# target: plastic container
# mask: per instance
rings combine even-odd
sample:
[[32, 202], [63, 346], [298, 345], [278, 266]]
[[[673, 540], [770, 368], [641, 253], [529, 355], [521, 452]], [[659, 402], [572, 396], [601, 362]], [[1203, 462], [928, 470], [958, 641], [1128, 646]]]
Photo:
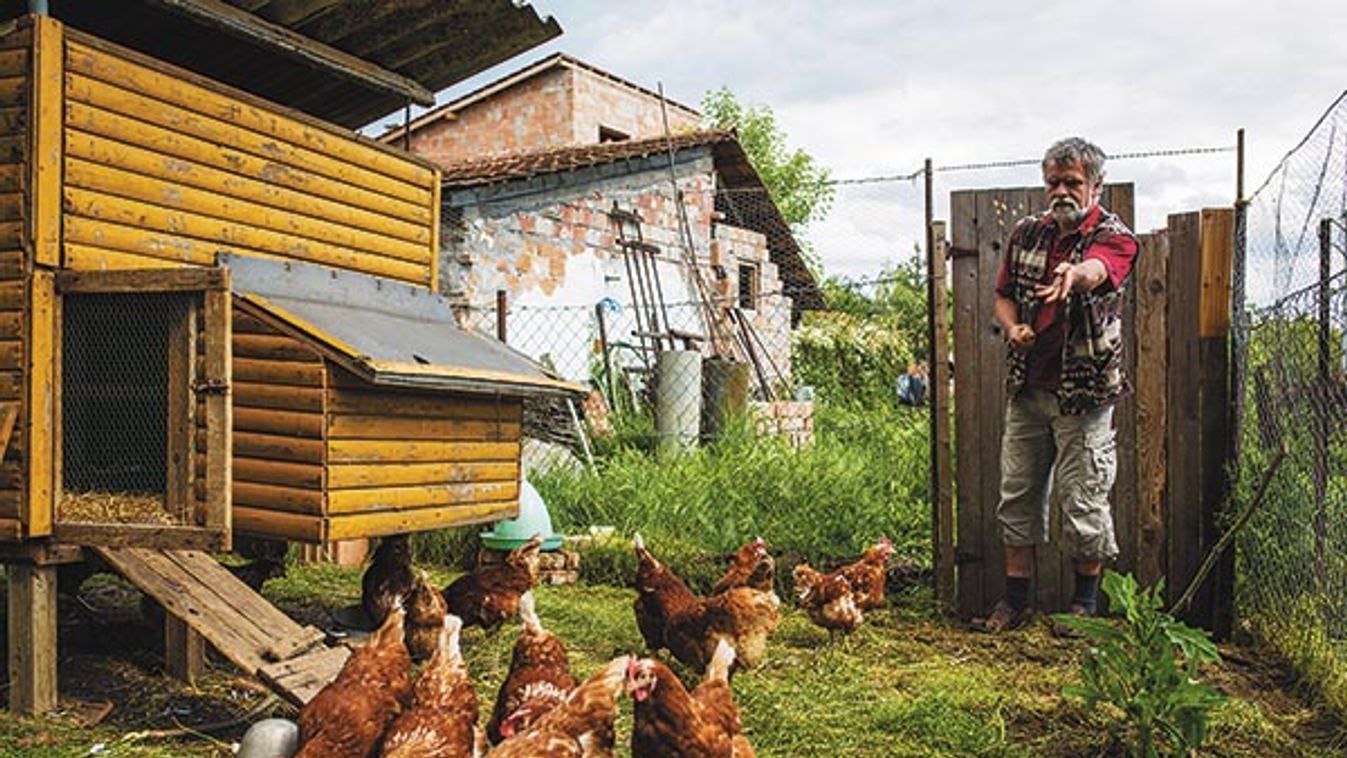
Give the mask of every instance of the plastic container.
[[519, 515], [515, 518], [496, 522], [491, 531], [483, 531], [479, 535], [485, 547], [497, 550], [510, 550], [526, 544], [536, 533], [544, 536], [541, 550], [552, 551], [561, 547], [564, 537], [553, 532], [550, 515], [542, 498], [527, 479], [521, 480]]

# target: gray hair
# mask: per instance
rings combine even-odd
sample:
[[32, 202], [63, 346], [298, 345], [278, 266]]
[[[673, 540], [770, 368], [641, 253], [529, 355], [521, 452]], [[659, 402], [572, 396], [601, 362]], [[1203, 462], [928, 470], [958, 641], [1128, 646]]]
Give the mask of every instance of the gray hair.
[[1068, 137], [1057, 142], [1048, 148], [1041, 164], [1044, 171], [1051, 165], [1065, 167], [1078, 163], [1084, 167], [1087, 177], [1096, 183], [1102, 181], [1104, 173], [1105, 154], [1099, 147], [1079, 137]]

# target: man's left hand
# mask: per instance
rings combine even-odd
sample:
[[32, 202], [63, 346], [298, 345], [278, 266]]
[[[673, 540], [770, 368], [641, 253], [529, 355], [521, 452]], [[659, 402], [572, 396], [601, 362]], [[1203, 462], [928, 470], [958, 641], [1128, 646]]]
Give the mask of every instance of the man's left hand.
[[1048, 284], [1043, 284], [1035, 286], [1035, 296], [1043, 300], [1044, 304], [1049, 304], [1065, 300], [1071, 292], [1078, 288], [1078, 283], [1081, 278], [1081, 272], [1070, 261], [1059, 264], [1053, 271], [1053, 277]]

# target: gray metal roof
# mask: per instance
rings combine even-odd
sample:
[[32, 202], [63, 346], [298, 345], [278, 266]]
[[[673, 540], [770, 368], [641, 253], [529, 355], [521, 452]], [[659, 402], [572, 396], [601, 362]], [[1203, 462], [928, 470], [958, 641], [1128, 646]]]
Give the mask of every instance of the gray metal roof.
[[278, 328], [314, 346], [330, 358], [376, 385], [510, 395], [555, 394], [585, 394], [586, 388], [560, 379], [525, 355], [492, 338], [458, 327], [447, 299], [424, 288], [316, 265], [220, 254], [220, 264], [231, 268], [231, 286], [239, 304]]

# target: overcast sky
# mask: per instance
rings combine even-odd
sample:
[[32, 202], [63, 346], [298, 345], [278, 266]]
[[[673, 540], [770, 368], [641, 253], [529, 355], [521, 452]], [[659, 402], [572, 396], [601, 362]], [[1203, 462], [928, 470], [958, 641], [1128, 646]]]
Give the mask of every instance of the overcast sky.
[[[1246, 185], [1252, 191], [1347, 86], [1347, 50], [1340, 33], [1347, 25], [1347, 2], [1338, 0], [1231, 3], [1185, 0], [1008, 3], [995, 0], [872, 0], [531, 0], [535, 9], [560, 21], [564, 35], [445, 93], [449, 97], [552, 52], [563, 51], [652, 89], [661, 82], [670, 98], [697, 107], [705, 91], [726, 85], [744, 102], [771, 105], [792, 145], [808, 151], [839, 179], [911, 173], [929, 155], [938, 166], [1039, 156], [1058, 137], [1079, 133], [1112, 153], [1234, 144], [1236, 128], [1246, 128]], [[807, 232], [829, 273], [862, 278], [909, 254], [921, 233], [921, 187], [919, 182], [842, 187], [831, 219]], [[1135, 182], [1139, 231], [1163, 226], [1165, 214], [1230, 203], [1234, 196], [1234, 154], [1117, 161], [1108, 167], [1109, 180]], [[938, 217], [944, 217], [950, 189], [1032, 185], [1039, 179], [1034, 168], [941, 174], [936, 182]]]

